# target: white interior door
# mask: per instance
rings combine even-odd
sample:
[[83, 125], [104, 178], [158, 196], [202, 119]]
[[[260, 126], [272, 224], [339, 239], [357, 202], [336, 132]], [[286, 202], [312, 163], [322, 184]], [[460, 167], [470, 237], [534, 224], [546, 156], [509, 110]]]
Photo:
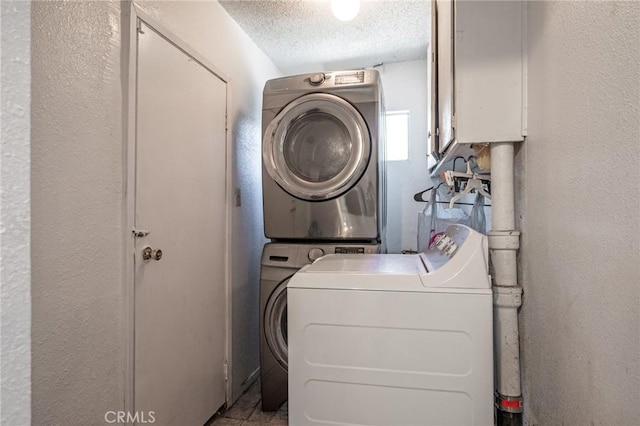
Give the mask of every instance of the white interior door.
[[[155, 424], [203, 425], [225, 401], [226, 304], [225, 300], [226, 272], [225, 268], [226, 220], [226, 83], [197, 61], [143, 23], [138, 34], [135, 228], [150, 231], [147, 236], [135, 238], [135, 328], [134, 403], [136, 412], [154, 412]], [[144, 247], [162, 251], [161, 259], [143, 259]]]

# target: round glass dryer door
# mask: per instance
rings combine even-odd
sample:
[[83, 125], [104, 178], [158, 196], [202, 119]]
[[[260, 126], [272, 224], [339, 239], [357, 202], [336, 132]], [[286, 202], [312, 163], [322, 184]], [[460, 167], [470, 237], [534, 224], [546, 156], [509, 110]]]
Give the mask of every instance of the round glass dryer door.
[[288, 370], [288, 343], [287, 339], [288, 335], [287, 328], [287, 284], [291, 276], [281, 282], [271, 294], [267, 303], [264, 314], [263, 325], [267, 344], [273, 356], [278, 363], [284, 370]]
[[265, 131], [263, 149], [263, 159], [265, 167], [270, 176], [285, 190], [293, 196], [310, 201], [321, 201], [339, 196], [351, 188], [359, 179], [367, 167], [371, 149], [371, 141], [367, 126], [361, 115], [350, 103], [334, 95], [314, 93], [303, 96], [288, 105], [274, 118]]

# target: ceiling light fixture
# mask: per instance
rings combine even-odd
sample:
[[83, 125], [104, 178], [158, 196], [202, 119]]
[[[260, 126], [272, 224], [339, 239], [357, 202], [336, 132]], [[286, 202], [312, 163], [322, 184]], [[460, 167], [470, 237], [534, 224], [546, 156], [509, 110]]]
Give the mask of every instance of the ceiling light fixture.
[[350, 21], [354, 19], [357, 15], [359, 11], [360, 5], [360, 0], [332, 0], [331, 5], [334, 16], [338, 19], [342, 21]]

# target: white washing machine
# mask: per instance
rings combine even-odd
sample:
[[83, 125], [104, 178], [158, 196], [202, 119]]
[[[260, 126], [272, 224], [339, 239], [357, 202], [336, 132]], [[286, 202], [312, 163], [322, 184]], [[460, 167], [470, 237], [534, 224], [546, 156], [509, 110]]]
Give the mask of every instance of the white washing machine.
[[465, 425], [494, 425], [492, 295], [488, 273], [487, 238], [465, 226], [450, 226], [435, 248], [418, 255], [327, 256], [302, 269], [291, 278], [288, 285], [289, 421], [291, 425]]
[[385, 181], [384, 108], [380, 78], [378, 70], [359, 70], [298, 75], [271, 80], [266, 83], [263, 94], [263, 196], [265, 237], [275, 240], [319, 240], [382, 241], [386, 224]]
[[261, 261], [260, 304], [260, 352], [262, 405], [263, 411], [273, 411], [278, 409], [287, 398], [288, 363], [287, 342], [287, 284], [290, 278], [302, 267], [311, 263], [325, 254], [370, 254], [379, 252], [379, 244], [291, 243], [269, 243], [264, 246]]

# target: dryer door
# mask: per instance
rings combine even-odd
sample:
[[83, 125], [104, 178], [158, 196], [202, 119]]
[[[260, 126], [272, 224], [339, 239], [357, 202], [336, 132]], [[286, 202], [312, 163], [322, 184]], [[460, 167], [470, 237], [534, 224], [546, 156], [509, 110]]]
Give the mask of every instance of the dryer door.
[[263, 157], [264, 165], [268, 173], [285, 191], [298, 198], [310, 201], [320, 201], [336, 197], [348, 191], [360, 178], [367, 167], [371, 150], [371, 140], [367, 125], [361, 115], [350, 103], [339, 97], [328, 94], [315, 93], [300, 97], [285, 107], [267, 127], [263, 140]]
[[264, 332], [269, 349], [274, 358], [284, 370], [288, 369], [287, 322], [287, 285], [292, 275], [279, 283], [270, 296], [264, 311]]

